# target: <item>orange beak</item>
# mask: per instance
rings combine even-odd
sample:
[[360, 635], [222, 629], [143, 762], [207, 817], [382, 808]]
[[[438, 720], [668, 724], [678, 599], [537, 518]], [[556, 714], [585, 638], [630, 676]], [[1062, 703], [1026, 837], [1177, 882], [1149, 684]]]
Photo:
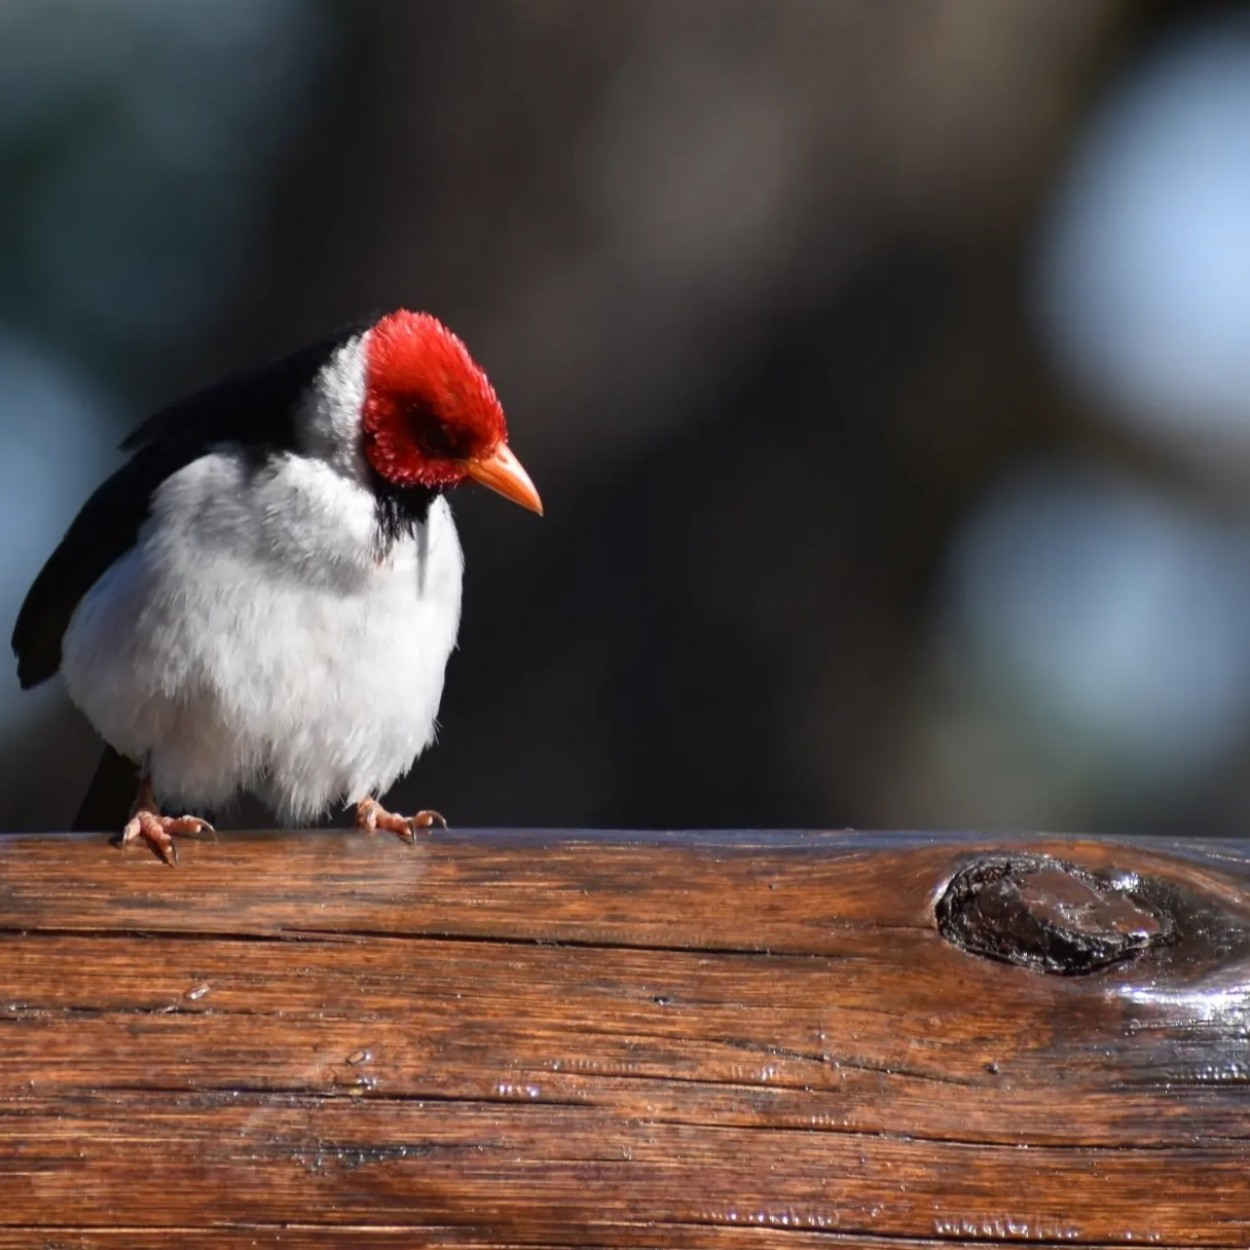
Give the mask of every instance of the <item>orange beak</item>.
[[497, 492], [507, 499], [542, 516], [543, 510], [541, 500], [535, 486], [520, 462], [505, 443], [500, 442], [491, 453], [483, 457], [469, 460], [466, 464], [467, 473], [475, 481]]

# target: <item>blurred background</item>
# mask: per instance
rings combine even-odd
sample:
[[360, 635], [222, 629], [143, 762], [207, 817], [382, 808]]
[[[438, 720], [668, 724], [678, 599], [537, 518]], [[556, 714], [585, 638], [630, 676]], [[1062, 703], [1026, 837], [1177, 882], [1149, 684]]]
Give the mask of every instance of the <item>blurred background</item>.
[[[27, 586], [90, 489], [120, 461], [114, 446], [149, 410], [237, 366], [284, 351], [359, 313], [402, 305], [434, 311], [465, 337], [503, 397], [516, 446], [548, 505], [542, 522], [471, 490], [454, 497], [468, 559], [464, 628], [448, 674], [441, 742], [391, 796], [398, 805], [439, 807], [458, 825], [935, 827], [1245, 834], [1250, 823], [1250, 9], [1156, 0], [478, 0], [5, 0], [0, 9], [0, 600], [6, 635]], [[12, 665], [0, 679], [0, 828], [64, 828], [89, 778], [99, 748], [57, 683], [22, 695]]]

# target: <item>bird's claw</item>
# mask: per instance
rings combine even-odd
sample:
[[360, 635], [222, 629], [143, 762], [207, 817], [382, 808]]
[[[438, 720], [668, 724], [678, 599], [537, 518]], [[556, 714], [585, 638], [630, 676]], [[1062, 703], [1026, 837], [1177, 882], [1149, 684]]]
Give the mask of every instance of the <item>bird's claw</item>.
[[141, 808], [134, 812], [122, 831], [118, 844], [123, 848], [137, 840], [144, 840], [157, 856], [170, 866], [175, 867], [178, 861], [177, 847], [173, 840], [174, 835], [209, 833], [216, 840], [216, 830], [207, 820], [192, 816], [169, 817], [147, 808]]
[[367, 798], [356, 805], [356, 823], [358, 828], [371, 832], [381, 829], [393, 833], [410, 844], [415, 842], [417, 832], [427, 832], [437, 826], [445, 831], [448, 827], [445, 818], [437, 811], [424, 809], [409, 817], [387, 811], [375, 799]]

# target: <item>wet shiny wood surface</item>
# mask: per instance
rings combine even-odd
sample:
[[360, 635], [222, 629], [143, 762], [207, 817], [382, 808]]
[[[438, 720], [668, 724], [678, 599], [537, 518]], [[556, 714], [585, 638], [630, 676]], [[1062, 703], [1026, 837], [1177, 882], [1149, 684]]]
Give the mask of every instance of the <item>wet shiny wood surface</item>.
[[1250, 1236], [1250, 843], [966, 839], [916, 835], [440, 833], [408, 848], [390, 838], [322, 831], [183, 842], [177, 870], [91, 837], [0, 837], [0, 1247], [109, 1248], [510, 1246], [879, 1247], [1007, 1244], [1245, 1246]]

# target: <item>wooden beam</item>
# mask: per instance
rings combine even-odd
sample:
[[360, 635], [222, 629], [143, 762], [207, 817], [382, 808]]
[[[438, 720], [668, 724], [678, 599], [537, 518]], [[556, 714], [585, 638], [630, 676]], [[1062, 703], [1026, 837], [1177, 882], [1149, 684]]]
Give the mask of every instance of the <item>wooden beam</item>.
[[182, 842], [178, 869], [90, 837], [0, 837], [0, 1248], [235, 1250], [244, 1247], [764, 1247], [1060, 1245], [1246, 1246], [1250, 1235], [1250, 842], [1013, 841], [898, 835], [440, 833], [408, 847], [391, 838], [321, 831]]

